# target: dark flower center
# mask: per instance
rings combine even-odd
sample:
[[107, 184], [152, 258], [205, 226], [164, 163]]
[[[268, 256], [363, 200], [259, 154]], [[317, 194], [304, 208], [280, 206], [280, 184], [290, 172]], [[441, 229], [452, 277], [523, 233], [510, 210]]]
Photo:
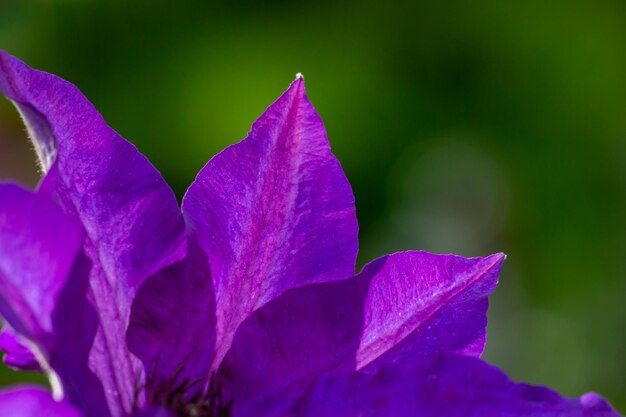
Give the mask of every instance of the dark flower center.
[[232, 417], [232, 401], [225, 401], [220, 385], [216, 382], [214, 376], [212, 376], [208, 387], [203, 389], [197, 389], [201, 381], [193, 381], [185, 380], [182, 382], [175, 382], [176, 378], [158, 383], [149, 390], [149, 396], [148, 400], [149, 404], [163, 407], [169, 409], [176, 417]]

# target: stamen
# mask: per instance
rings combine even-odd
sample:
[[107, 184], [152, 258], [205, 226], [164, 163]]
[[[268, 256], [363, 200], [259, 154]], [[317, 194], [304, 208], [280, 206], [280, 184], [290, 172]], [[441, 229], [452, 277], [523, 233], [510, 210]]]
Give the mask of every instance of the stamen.
[[162, 381], [156, 384], [152, 384], [148, 380], [148, 404], [160, 406], [168, 409], [178, 417], [232, 417], [232, 400], [225, 402], [220, 384], [216, 382], [215, 374], [211, 376], [209, 384], [207, 388], [199, 389], [193, 389], [203, 382], [201, 379], [193, 380], [186, 379], [181, 382], [177, 382], [178, 377], [180, 372], [175, 372], [170, 379]]

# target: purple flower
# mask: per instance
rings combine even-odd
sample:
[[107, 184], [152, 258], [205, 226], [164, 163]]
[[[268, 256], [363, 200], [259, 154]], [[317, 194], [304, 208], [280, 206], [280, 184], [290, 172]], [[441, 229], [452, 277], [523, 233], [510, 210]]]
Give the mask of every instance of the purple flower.
[[548, 389], [511, 382], [503, 373], [478, 359], [485, 345], [487, 298], [496, 285], [504, 254], [472, 259], [410, 250], [376, 259], [355, 276], [358, 230], [352, 190], [336, 158], [332, 155], [321, 120], [307, 98], [302, 77], [297, 77], [286, 92], [255, 122], [247, 138], [210, 159], [189, 188], [179, 209], [175, 196], [156, 170], [136, 148], [113, 131], [75, 86], [51, 74], [33, 70], [10, 55], [0, 51], [0, 89], [15, 105], [25, 121], [45, 175], [35, 193], [14, 184], [0, 184], [0, 313], [7, 324], [0, 339], [7, 364], [18, 369], [40, 369], [49, 376], [52, 391], [29, 386], [0, 391], [0, 416], [113, 417], [425, 416], [618, 416], [608, 403], [594, 393], [568, 400]]

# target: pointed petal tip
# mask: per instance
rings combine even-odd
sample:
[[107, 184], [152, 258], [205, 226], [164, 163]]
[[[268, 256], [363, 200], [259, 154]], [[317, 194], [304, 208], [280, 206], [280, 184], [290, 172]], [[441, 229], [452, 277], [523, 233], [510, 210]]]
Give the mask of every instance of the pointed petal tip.
[[291, 83], [290, 88], [297, 88], [304, 87], [304, 77], [302, 73], [300, 72], [298, 72], [295, 77], [294, 81]]
[[493, 269], [497, 270], [499, 274], [499, 272], [503, 264], [507, 257], [506, 253], [501, 252], [500, 252], [493, 254], [484, 258], [483, 257], [483, 261], [487, 263], [489, 265], [485, 268], [490, 270]]
[[508, 255], [502, 252], [498, 252], [488, 257], [495, 260], [495, 262], [501, 263], [507, 259]]

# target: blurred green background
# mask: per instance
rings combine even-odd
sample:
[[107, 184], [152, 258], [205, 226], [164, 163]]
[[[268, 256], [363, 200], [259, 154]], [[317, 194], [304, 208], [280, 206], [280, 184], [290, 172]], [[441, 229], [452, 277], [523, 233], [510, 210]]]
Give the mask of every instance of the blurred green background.
[[[409, 248], [476, 256], [504, 250], [508, 255], [499, 287], [491, 300], [487, 360], [503, 368], [514, 379], [549, 385], [572, 397], [591, 389], [602, 393], [626, 412], [626, 44], [626, 3], [622, 0], [491, 1], [347, 2], [320, 0], [315, 2], [238, 0], [215, 2], [127, 2], [51, 1], [13, 2], [0, 2], [0, 47], [26, 60], [32, 66], [58, 74], [79, 86], [114, 128], [145, 152], [181, 197], [199, 168], [221, 148], [244, 137], [252, 122], [291, 82], [296, 72], [304, 72], [309, 95], [325, 121], [330, 140], [354, 188], [361, 231], [360, 265], [385, 253]], [[33, 186], [37, 182], [35, 163], [17, 114], [6, 100], [0, 102], [0, 178], [14, 178]], [[2, 368], [1, 384], [10, 384], [21, 376]]]

